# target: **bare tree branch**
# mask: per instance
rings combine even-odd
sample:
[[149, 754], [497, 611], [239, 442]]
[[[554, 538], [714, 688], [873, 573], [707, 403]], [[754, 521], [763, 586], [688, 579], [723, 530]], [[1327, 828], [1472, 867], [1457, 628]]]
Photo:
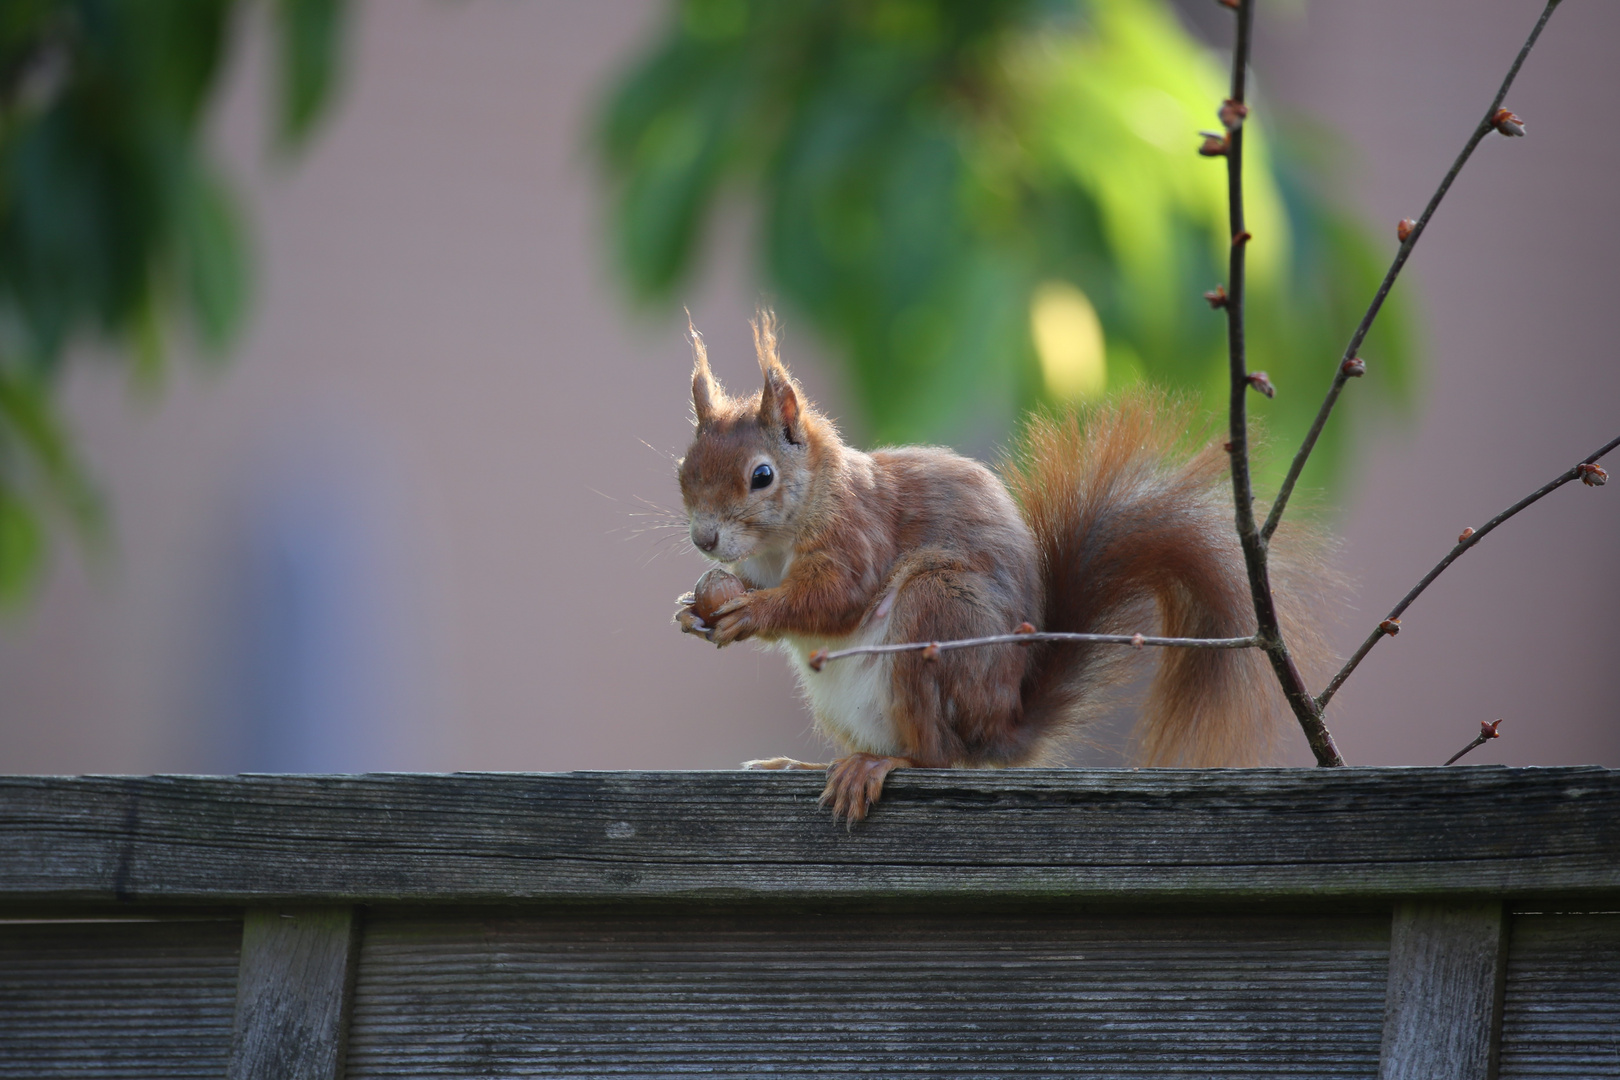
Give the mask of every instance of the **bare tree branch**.
[[1482, 745], [1486, 742], [1500, 737], [1498, 728], [1502, 720], [1498, 719], [1491, 722], [1481, 722], [1481, 731], [1474, 740], [1460, 750], [1443, 764], [1450, 766], [1477, 747]]
[[[1251, 237], [1245, 225], [1243, 186], [1243, 124], [1249, 110], [1245, 98], [1254, 0], [1241, 0], [1234, 5], [1237, 21], [1232, 64], [1231, 94], [1218, 113], [1227, 132], [1222, 148], [1227, 162], [1230, 233], [1229, 273], [1220, 305], [1228, 318], [1228, 346], [1231, 384], [1228, 449], [1231, 463], [1236, 523], [1257, 620], [1257, 639], [1271, 664], [1289, 704], [1303, 730], [1319, 766], [1337, 766], [1345, 764], [1284, 641], [1269, 582], [1266, 541], [1255, 525], [1245, 402], [1251, 388], [1264, 392], [1270, 381], [1246, 369], [1245, 296], [1246, 247]], [[1217, 157], [1207, 139], [1201, 153]]]
[[1356, 354], [1372, 326], [1397, 278], [1439, 204], [1479, 143], [1493, 130], [1508, 134], [1523, 134], [1523, 124], [1510, 114], [1502, 115], [1502, 103], [1527, 57], [1560, 0], [1548, 1], [1485, 113], [1418, 219], [1410, 223], [1403, 221], [1401, 243], [1391, 265], [1344, 351], [1323, 404], [1296, 455], [1273, 503], [1262, 531], [1262, 537], [1267, 540], [1274, 534], [1298, 479], [1347, 381], [1364, 373], [1365, 367]]
[[1259, 647], [1256, 637], [1209, 638], [1162, 637], [1142, 635], [1054, 632], [1039, 632], [1032, 630], [975, 638], [928, 642], [911, 642], [853, 647], [836, 651], [818, 650], [809, 655], [808, 664], [817, 672], [828, 662], [854, 656], [919, 651], [936, 655], [940, 652], [963, 648], [1005, 644], [1027, 645], [1036, 642], [1078, 642], [1125, 645], [1139, 648], [1144, 646], [1237, 649]]
[[1596, 462], [1620, 445], [1620, 437], [1616, 437], [1577, 464], [1495, 516], [1479, 529], [1465, 530], [1454, 547], [1386, 616], [1333, 678], [1316, 701], [1323, 708], [1381, 637], [1396, 635], [1400, 628], [1400, 616], [1421, 593], [1453, 562], [1501, 524], [1563, 485], [1579, 479], [1591, 486], [1598, 486], [1605, 482], [1607, 475]]

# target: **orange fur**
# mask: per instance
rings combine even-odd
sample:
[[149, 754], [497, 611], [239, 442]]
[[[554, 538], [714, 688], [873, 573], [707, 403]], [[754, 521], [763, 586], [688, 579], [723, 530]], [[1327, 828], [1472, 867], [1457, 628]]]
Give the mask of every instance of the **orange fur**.
[[[1192, 410], [1160, 394], [1137, 392], [1085, 415], [1031, 418], [1016, 456], [1002, 470], [1037, 535], [1047, 596], [1047, 630], [1098, 633], [1159, 632], [1167, 636], [1232, 637], [1254, 633], [1254, 613], [1233, 521], [1226, 452], [1213, 443], [1191, 450]], [[1141, 765], [1219, 766], [1263, 764], [1275, 757], [1281, 698], [1258, 650], [1165, 649], [1133, 734], [1134, 760]], [[1036, 654], [1025, 698], [1035, 722], [1054, 734], [1076, 727], [1105, 707], [1132, 654], [1112, 645], [1055, 644]], [[1301, 574], [1285, 559], [1278, 561], [1273, 581], [1288, 590]]]
[[[847, 819], [862, 818], [894, 766], [1013, 766], [1042, 760], [1109, 702], [1135, 653], [1117, 646], [1074, 644], [1001, 645], [948, 651], [931, 660], [916, 652], [849, 658], [813, 674], [804, 659], [814, 647], [1003, 635], [1024, 621], [1049, 630], [1225, 637], [1252, 633], [1253, 615], [1232, 521], [1225, 454], [1216, 447], [1188, 448], [1191, 410], [1157, 394], [1137, 393], [1084, 415], [1033, 419], [1002, 475], [944, 448], [910, 447], [864, 453], [844, 445], [833, 426], [808, 403], [779, 360], [775, 322], [764, 314], [754, 324], [764, 388], [750, 399], [732, 399], [715, 383], [699, 346], [693, 375], [697, 432], [678, 473], [695, 545], [744, 579], [752, 591], [724, 607], [707, 633], [720, 645], [751, 637], [783, 644], [796, 666], [819, 728], [850, 755], [832, 766], [826, 799]], [[1257, 650], [1166, 649], [1133, 734], [1137, 760], [1146, 765], [1250, 765], [1273, 754], [1279, 698]], [[1286, 558], [1274, 583], [1288, 589]]]

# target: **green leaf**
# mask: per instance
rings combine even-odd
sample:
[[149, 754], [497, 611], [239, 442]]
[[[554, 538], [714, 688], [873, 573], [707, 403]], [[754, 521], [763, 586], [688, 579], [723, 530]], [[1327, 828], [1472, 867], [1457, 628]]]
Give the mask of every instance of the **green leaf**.
[[132, 353], [131, 378], [137, 387], [146, 391], [154, 391], [162, 386], [167, 366], [167, 354], [157, 293], [153, 288], [143, 300], [129, 328], [129, 347]]
[[348, 5], [342, 0], [278, 0], [276, 7], [280, 68], [279, 128], [283, 144], [291, 149], [302, 145], [335, 92], [347, 28]]
[[28, 595], [30, 585], [37, 577], [43, 563], [45, 551], [44, 534], [37, 518], [26, 504], [4, 487], [0, 485], [0, 608], [15, 606]]
[[48, 382], [37, 375], [21, 371], [9, 372], [0, 366], [0, 452], [0, 464], [6, 467], [0, 475], [0, 484], [34, 478], [49, 501], [66, 512], [85, 539], [96, 542], [106, 535], [106, 520], [103, 502], [79, 461], [61, 420], [56, 414]]
[[179, 236], [186, 292], [201, 342], [213, 354], [222, 353], [243, 322], [251, 292], [247, 241], [243, 222], [227, 184], [200, 165], [194, 171], [183, 202]]

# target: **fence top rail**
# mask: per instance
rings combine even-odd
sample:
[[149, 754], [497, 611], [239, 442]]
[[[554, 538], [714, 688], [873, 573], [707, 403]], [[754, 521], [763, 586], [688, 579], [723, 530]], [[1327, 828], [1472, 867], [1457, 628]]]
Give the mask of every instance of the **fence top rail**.
[[294, 902], [445, 904], [567, 904], [627, 901], [1015, 900], [1114, 903], [1389, 897], [1402, 894], [1620, 897], [1620, 772], [1595, 766], [1218, 770], [904, 770], [892, 776], [872, 817], [846, 831], [815, 804], [822, 777], [813, 773], [688, 772], [177, 776], [0, 777], [0, 904], [80, 903], [235, 904]]

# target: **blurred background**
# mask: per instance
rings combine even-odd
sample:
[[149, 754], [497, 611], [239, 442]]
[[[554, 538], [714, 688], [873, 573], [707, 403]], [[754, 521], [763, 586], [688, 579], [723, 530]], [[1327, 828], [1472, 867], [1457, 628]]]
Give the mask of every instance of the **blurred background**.
[[[671, 627], [672, 602], [704, 568], [678, 528], [673, 463], [689, 437], [686, 304], [724, 382], [746, 389], [756, 375], [746, 319], [761, 300], [779, 307], [793, 371], [857, 444], [925, 438], [990, 458], [1025, 407], [1090, 399], [1146, 378], [1220, 404], [1222, 321], [1198, 296], [1222, 280], [1224, 169], [1194, 153], [1221, 97], [1232, 16], [1211, 0], [1094, 0], [510, 3], [503, 0], [145, 4], [25, 0], [0, 15], [0, 772], [70, 773], [732, 767], [746, 756], [824, 756], [780, 655], [745, 646], [717, 652]], [[1306, 483], [1355, 592], [1333, 638], [1346, 653], [1456, 539], [1617, 433], [1620, 375], [1607, 334], [1620, 232], [1613, 206], [1620, 71], [1608, 60], [1620, 7], [1570, 2], [1559, 10], [1506, 103], [1528, 122], [1527, 139], [1487, 138], [1424, 236]], [[1418, 215], [1541, 9], [1533, 0], [1277, 2], [1259, 6], [1251, 170], [1254, 359], [1280, 391], [1250, 404], [1285, 462], [1409, 216]], [[1437, 764], [1500, 716], [1503, 735], [1470, 762], [1620, 764], [1620, 718], [1604, 671], [1620, 590], [1618, 493], [1569, 485], [1494, 535], [1438, 581], [1344, 688], [1327, 719], [1353, 764]]]

